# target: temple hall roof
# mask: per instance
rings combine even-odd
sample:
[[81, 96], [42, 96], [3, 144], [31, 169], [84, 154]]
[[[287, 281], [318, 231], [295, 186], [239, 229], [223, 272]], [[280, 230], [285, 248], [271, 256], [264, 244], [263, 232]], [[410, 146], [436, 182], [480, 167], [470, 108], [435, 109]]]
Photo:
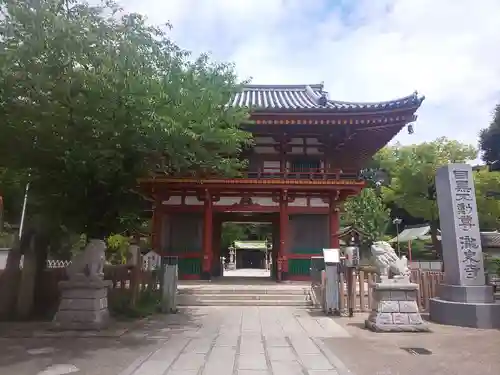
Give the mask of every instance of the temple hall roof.
[[408, 96], [388, 101], [374, 102], [349, 102], [332, 100], [328, 97], [328, 93], [324, 91], [323, 84], [314, 84], [312, 85], [247, 85], [243, 87], [242, 91], [236, 94], [231, 101], [230, 105], [236, 107], [247, 107], [257, 111], [271, 111], [275, 112], [284, 111], [296, 111], [341, 113], [358, 112], [369, 112], [388, 111], [402, 109], [412, 109], [416, 110], [425, 98], [416, 92]]

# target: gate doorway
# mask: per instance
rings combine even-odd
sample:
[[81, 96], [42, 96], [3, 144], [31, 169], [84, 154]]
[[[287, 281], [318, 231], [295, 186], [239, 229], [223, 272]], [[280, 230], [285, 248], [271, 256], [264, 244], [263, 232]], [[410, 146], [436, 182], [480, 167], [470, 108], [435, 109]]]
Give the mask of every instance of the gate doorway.
[[215, 259], [220, 260], [218, 268], [214, 273], [215, 277], [227, 279], [247, 279], [276, 280], [276, 267], [279, 239], [279, 216], [275, 213], [268, 213], [232, 212], [230, 213], [215, 213], [214, 218], [215, 229], [213, 250]]

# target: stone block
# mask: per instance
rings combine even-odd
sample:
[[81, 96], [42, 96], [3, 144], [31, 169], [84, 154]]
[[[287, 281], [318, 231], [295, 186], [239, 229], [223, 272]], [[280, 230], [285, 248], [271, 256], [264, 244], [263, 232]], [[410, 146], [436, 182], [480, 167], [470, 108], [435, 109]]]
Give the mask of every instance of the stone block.
[[391, 300], [391, 292], [388, 290], [379, 290], [375, 289], [373, 295], [374, 300], [377, 301], [387, 300]]
[[107, 288], [102, 288], [100, 289], [63, 289], [61, 294], [64, 298], [73, 299], [96, 299], [107, 298]]
[[413, 325], [417, 325], [424, 324], [424, 322], [420, 314], [418, 313], [411, 313], [407, 314], [409, 320], [409, 324]]
[[107, 297], [107, 290], [108, 282], [90, 280], [87, 286], [82, 280], [74, 281], [65, 281], [60, 283], [61, 293], [61, 299], [58, 310], [54, 317], [54, 321], [56, 328], [60, 329], [81, 330], [99, 330], [107, 327], [109, 323], [109, 315]]
[[418, 313], [418, 306], [416, 302], [417, 301], [399, 301], [399, 312], [404, 313]]
[[73, 330], [99, 330], [107, 327], [109, 323], [109, 313], [107, 309], [97, 311], [84, 311], [66, 310], [58, 311], [54, 318], [55, 328]]
[[409, 323], [409, 321], [408, 314], [400, 313], [394, 313], [393, 316], [393, 321], [395, 325], [408, 325]]
[[92, 299], [76, 298], [62, 298], [60, 303], [59, 310], [70, 310], [91, 311], [100, 310], [104, 309], [108, 307], [107, 298]]
[[406, 300], [406, 291], [396, 290], [391, 290], [390, 293], [390, 300], [393, 301], [402, 301]]
[[268, 370], [266, 359], [264, 353], [255, 353], [253, 354], [241, 354], [239, 358], [238, 365], [238, 370]]
[[409, 301], [416, 301], [418, 297], [417, 289], [413, 291], [407, 291], [406, 294], [406, 300]]
[[386, 313], [372, 312], [369, 317], [368, 320], [378, 325], [392, 325], [393, 323], [393, 317], [392, 313]]
[[381, 313], [396, 313], [400, 311], [399, 301], [380, 301], [378, 304], [376, 312], [377, 311]]
[[[428, 331], [428, 327], [424, 323], [418, 311], [418, 307], [416, 299], [408, 300], [409, 296], [416, 298], [416, 293], [418, 285], [410, 283], [400, 284], [390, 284], [388, 282], [374, 285], [376, 292], [389, 299], [378, 301], [365, 323], [367, 328], [377, 332], [417, 332]], [[383, 295], [379, 292], [389, 292]]]

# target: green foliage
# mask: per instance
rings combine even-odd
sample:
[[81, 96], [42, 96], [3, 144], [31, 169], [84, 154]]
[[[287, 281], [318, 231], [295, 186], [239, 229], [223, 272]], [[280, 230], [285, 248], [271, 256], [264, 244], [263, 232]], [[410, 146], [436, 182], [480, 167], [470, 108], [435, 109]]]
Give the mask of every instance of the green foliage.
[[[0, 167], [0, 197], [2, 197], [3, 205], [3, 217], [4, 223], [6, 222], [11, 224], [19, 222], [20, 218], [27, 179], [27, 173], [23, 173], [10, 169]], [[0, 134], [1, 132], [1, 124], [0, 126]]]
[[500, 104], [495, 107], [492, 121], [489, 127], [481, 131], [480, 136], [480, 147], [483, 153], [481, 158], [487, 163], [491, 163], [496, 161], [500, 161]]
[[383, 149], [374, 156], [380, 166], [388, 171], [391, 179], [390, 185], [382, 190], [384, 201], [393, 202], [415, 217], [419, 217], [429, 221], [436, 220], [438, 215], [434, 191], [435, 174], [438, 168], [449, 163], [459, 163], [474, 159], [477, 154], [476, 148], [445, 138], [438, 138], [437, 140], [414, 145], [403, 146], [398, 144]]
[[222, 225], [221, 244], [222, 248], [227, 249], [235, 240], [264, 240], [268, 239], [271, 240], [272, 236], [272, 230], [271, 225], [263, 224], [256, 224], [250, 223], [246, 224], [227, 222]]
[[140, 293], [135, 306], [132, 306], [131, 301], [131, 293], [121, 291], [117, 293], [110, 293], [108, 298], [110, 314], [115, 318], [119, 320], [123, 320], [138, 319], [146, 317], [161, 311], [161, 292], [158, 290], [147, 290]]
[[135, 14], [120, 15], [112, 1], [100, 6], [92, 6], [77, 0], [44, 0], [32, 1], [0, 0], [0, 8], [3, 14], [0, 20], [0, 70], [2, 77], [0, 84], [0, 159], [9, 171], [31, 171], [31, 203], [51, 221], [63, 223], [70, 231], [100, 238], [120, 232], [124, 224], [123, 218], [139, 220], [138, 210], [142, 209], [141, 200], [134, 192], [139, 177], [146, 177], [158, 171], [166, 173], [220, 173], [228, 175], [236, 173], [243, 164], [237, 157], [251, 136], [238, 127], [248, 115], [246, 111], [226, 107], [231, 95], [239, 88], [232, 65], [214, 63], [205, 55], [193, 59], [170, 40], [164, 31], [148, 26], [142, 16]]
[[[415, 240], [411, 242], [411, 246], [412, 258], [414, 260], [436, 260], [436, 256], [432, 249], [432, 242], [429, 238], [429, 240]], [[400, 245], [401, 253], [408, 256], [409, 252], [408, 242], [401, 242]]]
[[348, 198], [344, 204], [344, 211], [343, 220], [348, 224], [353, 225], [362, 230], [370, 237], [368, 240], [373, 241], [381, 239], [385, 232], [390, 218], [390, 211], [384, 203], [382, 199], [376, 193], [375, 189], [369, 188], [365, 188], [359, 195]]
[[494, 275], [500, 276], [500, 258], [496, 257], [490, 255], [485, 253], [484, 255], [484, 259], [485, 267], [486, 271], [491, 274]]
[[14, 233], [0, 232], [0, 248], [9, 248], [13, 246], [15, 234]]
[[500, 192], [500, 172], [490, 172], [485, 169], [474, 173], [474, 180], [476, 192], [476, 200], [477, 204], [479, 221], [481, 230], [493, 230], [500, 229], [500, 199], [493, 197], [488, 197], [487, 192]]
[[130, 240], [129, 238], [119, 234], [112, 234], [106, 239], [107, 244], [106, 257], [108, 262], [112, 264], [126, 264], [128, 257], [128, 253], [130, 245]]

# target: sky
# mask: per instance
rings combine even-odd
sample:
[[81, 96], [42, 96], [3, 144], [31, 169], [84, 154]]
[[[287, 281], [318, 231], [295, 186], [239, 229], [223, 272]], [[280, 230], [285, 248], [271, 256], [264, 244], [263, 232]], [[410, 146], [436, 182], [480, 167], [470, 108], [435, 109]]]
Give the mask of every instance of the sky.
[[182, 47], [195, 53], [210, 52], [215, 60], [234, 62], [239, 76], [243, 79], [251, 78], [255, 84], [315, 84], [323, 81], [331, 99], [353, 101], [384, 101], [408, 95], [416, 90], [427, 98], [420, 109], [413, 136], [402, 130], [395, 140], [405, 144], [427, 141], [443, 136], [476, 145], [480, 129], [488, 127], [495, 104], [500, 103], [500, 0], [118, 0], [125, 11], [142, 13], [151, 24], [160, 25], [170, 21], [173, 27], [170, 37]]

